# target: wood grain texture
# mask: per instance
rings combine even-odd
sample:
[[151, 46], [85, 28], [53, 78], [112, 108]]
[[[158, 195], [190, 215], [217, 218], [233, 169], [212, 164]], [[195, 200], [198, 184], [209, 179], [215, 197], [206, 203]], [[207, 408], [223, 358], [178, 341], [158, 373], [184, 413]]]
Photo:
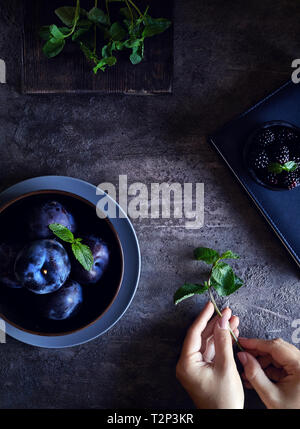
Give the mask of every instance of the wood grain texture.
[[[92, 68], [76, 44], [68, 42], [63, 52], [55, 58], [47, 59], [42, 52], [42, 42], [38, 35], [39, 27], [53, 23], [59, 24], [59, 20], [54, 13], [55, 9], [63, 5], [74, 6], [74, 1], [70, 0], [25, 0], [24, 5], [23, 55], [23, 68], [22, 89], [23, 93], [88, 93], [92, 92], [105, 93], [118, 93], [143, 95], [158, 94], [167, 94], [172, 92], [173, 62], [173, 26], [163, 34], [153, 37], [145, 41], [145, 58], [143, 62], [135, 66], [130, 63], [127, 52], [118, 56], [118, 63], [115, 67], [109, 68], [104, 72], [99, 71], [97, 75], [93, 73]], [[137, 2], [143, 8], [150, 4], [149, 14], [154, 17], [164, 17], [172, 20], [173, 0], [150, 0]], [[83, 8], [89, 9], [93, 7], [93, 0], [82, 0], [81, 4]]]

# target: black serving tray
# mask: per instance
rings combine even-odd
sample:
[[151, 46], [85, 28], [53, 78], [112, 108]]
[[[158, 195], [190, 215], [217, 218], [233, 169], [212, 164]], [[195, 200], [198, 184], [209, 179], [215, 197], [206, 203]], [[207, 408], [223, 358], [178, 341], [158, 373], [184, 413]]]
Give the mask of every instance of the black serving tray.
[[271, 190], [254, 180], [244, 161], [244, 149], [250, 135], [259, 127], [268, 122], [277, 121], [284, 121], [300, 128], [300, 85], [289, 82], [241, 115], [223, 127], [208, 139], [226, 163], [275, 232], [300, 268], [300, 186], [290, 191], [286, 190]]

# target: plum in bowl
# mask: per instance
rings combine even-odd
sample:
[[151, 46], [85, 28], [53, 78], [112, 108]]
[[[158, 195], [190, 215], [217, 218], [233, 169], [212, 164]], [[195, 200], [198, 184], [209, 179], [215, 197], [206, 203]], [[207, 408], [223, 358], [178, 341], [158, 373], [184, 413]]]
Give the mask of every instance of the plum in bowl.
[[[95, 205], [71, 193], [55, 191], [38, 191], [23, 196], [12, 201], [0, 208], [0, 316], [9, 323], [28, 332], [41, 335], [65, 335], [82, 329], [98, 320], [110, 308], [118, 293], [123, 279], [123, 253], [121, 244], [117, 234], [109, 219], [100, 219], [96, 214]], [[71, 244], [60, 239], [50, 230], [49, 224], [57, 223], [64, 226], [91, 249], [93, 257], [93, 267], [88, 271], [75, 258]]]

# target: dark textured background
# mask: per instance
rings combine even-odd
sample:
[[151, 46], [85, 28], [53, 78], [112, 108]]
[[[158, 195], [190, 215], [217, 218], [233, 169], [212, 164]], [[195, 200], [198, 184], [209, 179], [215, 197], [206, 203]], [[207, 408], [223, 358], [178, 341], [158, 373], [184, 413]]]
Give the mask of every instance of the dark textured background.
[[[143, 258], [142, 276], [137, 294], [128, 312], [111, 331], [95, 341], [79, 347], [62, 350], [37, 349], [8, 338], [7, 344], [0, 345], [0, 408], [36, 408], [191, 407], [192, 403], [175, 379], [175, 366], [185, 331], [203, 304], [204, 298], [190, 300], [174, 309], [172, 302], [173, 290], [185, 280], [196, 281], [203, 273], [204, 267], [191, 261], [191, 250], [198, 245], [214, 246], [222, 250], [231, 248], [243, 257], [236, 265], [240, 276], [246, 280], [246, 286], [222, 304], [229, 304], [241, 318], [241, 333], [245, 336], [273, 337], [280, 336], [289, 341], [293, 332], [292, 321], [299, 318], [299, 275], [288, 255], [260, 217], [230, 173], [206, 142], [205, 136], [289, 79], [292, 59], [300, 57], [300, 5], [298, 0], [226, 0], [195, 0], [175, 1], [175, 37], [174, 94], [170, 96], [24, 96], [20, 94], [21, 63], [20, 9], [18, 0], [0, 0], [0, 58], [6, 59], [8, 71], [8, 85], [0, 85], [0, 177], [1, 189], [29, 177], [50, 174], [74, 176], [96, 184], [106, 181], [117, 183], [119, 174], [127, 174], [129, 182], [141, 181], [145, 183], [169, 181], [205, 183], [205, 227], [198, 231], [163, 226], [163, 221], [134, 222], [141, 246]], [[247, 398], [247, 407], [261, 406], [252, 392]]]

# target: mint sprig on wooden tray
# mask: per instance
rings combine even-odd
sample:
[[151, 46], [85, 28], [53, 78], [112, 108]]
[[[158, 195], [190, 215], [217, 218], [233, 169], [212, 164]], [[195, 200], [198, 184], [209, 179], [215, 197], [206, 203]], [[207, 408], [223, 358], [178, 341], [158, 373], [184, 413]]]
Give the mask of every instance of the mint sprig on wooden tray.
[[[212, 290], [213, 288], [218, 295], [222, 297], [230, 295], [239, 289], [243, 284], [243, 280], [236, 275], [230, 265], [224, 262], [225, 259], [237, 259], [240, 257], [230, 250], [220, 254], [215, 250], [203, 247], [199, 247], [194, 250], [194, 256], [197, 261], [202, 261], [211, 266], [207, 281], [204, 281], [203, 284], [186, 283], [175, 292], [174, 297], [174, 301], [175, 305], [190, 297], [208, 292], [211, 300], [218, 315], [222, 318], [222, 314], [215, 301]], [[229, 328], [232, 336], [241, 350], [243, 350], [232, 330]]]
[[79, 263], [83, 266], [85, 270], [89, 271], [93, 268], [94, 260], [93, 255], [91, 250], [88, 245], [83, 244], [81, 238], [75, 238], [72, 232], [66, 227], [62, 225], [57, 223], [49, 224], [49, 229], [60, 239], [63, 241], [71, 244], [72, 251], [75, 257]]
[[[64, 26], [59, 26], [55, 24], [44, 26], [40, 29], [40, 37], [46, 42], [42, 49], [46, 57], [52, 58], [58, 55], [63, 51], [67, 40], [76, 43], [89, 62], [93, 65], [93, 70], [95, 74], [100, 70], [105, 71], [107, 67], [114, 66], [117, 62], [118, 51], [128, 51], [130, 60], [133, 65], [139, 64], [144, 59], [144, 43], [145, 39], [161, 34], [170, 27], [171, 21], [164, 18], [154, 18], [149, 15], [149, 5], [143, 13], [138, 6], [131, 0], [110, 0], [94, 1], [94, 5], [89, 11], [80, 7], [80, 0], [76, 0], [76, 6], [72, 7], [66, 6], [61, 7], [55, 10], [55, 13], [62, 22]], [[110, 3], [120, 3], [120, 7], [118, 10], [118, 20], [113, 20], [110, 10]], [[102, 8], [98, 7], [98, 3], [102, 5]]]

